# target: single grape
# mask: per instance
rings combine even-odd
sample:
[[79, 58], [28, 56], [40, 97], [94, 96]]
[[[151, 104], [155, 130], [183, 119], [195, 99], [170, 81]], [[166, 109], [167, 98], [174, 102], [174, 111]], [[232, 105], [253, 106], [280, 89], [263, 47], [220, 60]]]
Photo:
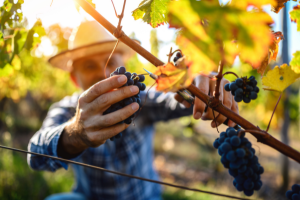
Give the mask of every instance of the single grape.
[[294, 193], [292, 196], [292, 200], [299, 200], [300, 198], [299, 194]]
[[289, 199], [291, 199], [294, 192], [292, 190], [288, 190], [286, 193], [286, 197]]
[[143, 75], [138, 75], [139, 77], [139, 82], [143, 82], [145, 80], [145, 76]]
[[238, 88], [235, 92], [235, 96], [242, 96], [243, 94], [243, 89], [242, 88]]
[[255, 77], [254, 76], [250, 76], [249, 79], [250, 81], [255, 80]]
[[235, 81], [238, 87], [242, 87], [243, 85], [243, 79], [241, 78], [237, 78]]
[[243, 96], [243, 100], [245, 103], [249, 103], [251, 100], [249, 97], [245, 96]]
[[232, 136], [230, 141], [231, 145], [236, 147], [240, 145], [241, 144], [241, 140], [240, 139], [238, 136]]
[[238, 87], [236, 83], [234, 82], [230, 83], [230, 87], [229, 85], [231, 91], [234, 91], [238, 89]]
[[236, 160], [236, 156], [234, 151], [232, 150], [230, 150], [226, 155], [226, 159], [232, 162]]
[[139, 97], [137, 100], [137, 102], [141, 107], [141, 101]]
[[230, 86], [229, 88], [230, 84], [231, 83], [226, 83], [228, 84], [225, 84], [224, 88], [226, 91], [230, 91]]
[[254, 192], [253, 190], [244, 190], [244, 194], [247, 196], [252, 196]]
[[257, 98], [257, 93], [253, 91], [251, 92], [250, 93], [249, 98], [253, 100]]
[[122, 66], [118, 68], [118, 73], [121, 74], [125, 74], [126, 70], [125, 67]]
[[240, 96], [235, 96], [234, 99], [236, 102], [240, 102], [244, 99]]
[[254, 90], [257, 94], [259, 92], [259, 88], [257, 87], [255, 87]]
[[137, 75], [137, 73], [132, 73], [132, 77], [136, 77]]
[[295, 183], [292, 187], [292, 191], [298, 193], [300, 192], [300, 185], [296, 184]]
[[218, 141], [220, 139], [217, 138], [214, 142], [213, 144], [214, 148], [218, 148], [220, 145]]
[[123, 74], [127, 77], [128, 81], [131, 77], [132, 76], [130, 72], [126, 72]]
[[242, 158], [246, 155], [246, 151], [242, 148], [238, 148], [237, 150], [236, 148], [236, 153], [237, 157]]
[[226, 153], [231, 150], [232, 150], [231, 145], [229, 143], [225, 142], [220, 146], [220, 149], [225, 153]]
[[141, 85], [140, 90], [143, 91], [146, 89], [146, 85], [143, 83], [141, 83]]
[[129, 85], [133, 85], [134, 83], [133, 79], [129, 78], [131, 79], [128, 79], [127, 84]]
[[139, 89], [140, 90], [142, 86], [142, 84], [140, 82], [138, 82], [135, 84]]

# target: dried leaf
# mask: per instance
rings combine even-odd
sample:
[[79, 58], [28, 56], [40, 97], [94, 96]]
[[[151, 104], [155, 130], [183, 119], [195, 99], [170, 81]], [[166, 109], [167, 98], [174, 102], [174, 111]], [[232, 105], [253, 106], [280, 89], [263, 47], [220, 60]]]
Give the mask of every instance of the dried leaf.
[[292, 68], [292, 71], [293, 69], [296, 73], [300, 73], [300, 51], [295, 51], [297, 52], [293, 54], [294, 57], [293, 58], [290, 63], [290, 64]]
[[295, 73], [292, 69], [291, 66], [286, 65], [288, 64], [284, 64], [279, 67], [277, 66], [273, 69], [268, 71], [266, 75], [262, 79], [262, 83], [265, 87], [262, 89], [276, 91], [281, 92], [285, 89], [290, 85], [296, 81], [300, 76], [300, 74]]
[[189, 67], [183, 68], [179, 68], [175, 67], [172, 63], [168, 63], [162, 66], [158, 66], [157, 69], [154, 73], [158, 76], [158, 79], [156, 80], [157, 84], [157, 88], [155, 88], [159, 91], [168, 92], [175, 92], [179, 90], [180, 89], [188, 87], [192, 82], [193, 79], [189, 71]]
[[259, 74], [263, 75], [267, 67], [271, 60], [277, 61], [276, 60], [278, 52], [279, 45], [278, 45], [281, 40], [284, 39], [283, 35], [280, 31], [278, 32], [273, 32], [273, 40], [269, 47], [269, 52], [267, 56], [265, 58], [261, 64], [259, 68], [257, 68], [258, 73], [261, 73]]
[[[291, 1], [289, 0], [276, 0], [277, 4], [276, 6], [272, 6], [272, 9], [271, 10], [276, 13], [277, 13], [284, 7], [286, 6], [284, 5], [287, 1]], [[296, 1], [298, 0], [294, 0], [292, 1]]]

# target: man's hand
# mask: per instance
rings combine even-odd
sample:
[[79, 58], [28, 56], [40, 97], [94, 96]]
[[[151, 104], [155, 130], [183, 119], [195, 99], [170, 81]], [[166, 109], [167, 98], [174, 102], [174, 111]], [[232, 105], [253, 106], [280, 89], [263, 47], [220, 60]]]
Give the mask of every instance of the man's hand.
[[[206, 104], [196, 97], [195, 99], [193, 111], [193, 115], [195, 119], [209, 120], [213, 120], [211, 123], [211, 125], [213, 128], [220, 125], [221, 124], [226, 120], [226, 117], [222, 115], [215, 111], [214, 112], [216, 119], [214, 122], [214, 118], [212, 111], [212, 109], [208, 107], [207, 111], [204, 113], [205, 108]], [[229, 83], [229, 81], [223, 78], [221, 81], [220, 86], [220, 98], [219, 98], [223, 104], [225, 106], [230, 109], [235, 113], [239, 113], [237, 102], [235, 102], [233, 97], [230, 92], [225, 91], [224, 86], [225, 84]], [[203, 93], [212, 95], [213, 94], [214, 94], [215, 89], [216, 81], [211, 79], [206, 76], [200, 75], [195, 78], [195, 86], [199, 88]], [[189, 107], [192, 106], [179, 95], [177, 94], [176, 93], [175, 98], [176, 100], [185, 105], [185, 107]], [[233, 121], [229, 120], [228, 124], [230, 127], [234, 127], [236, 125]]]
[[97, 83], [84, 92], [79, 99], [75, 116], [70, 120], [60, 138], [58, 148], [58, 155], [62, 157], [73, 157], [89, 147], [96, 147], [104, 143], [108, 139], [116, 135], [126, 129], [129, 125], [123, 123], [117, 124], [134, 114], [139, 108], [138, 103], [133, 103], [121, 109], [109, 114], [103, 115], [104, 111], [108, 109], [113, 104], [137, 94], [139, 90], [137, 86], [128, 86], [117, 89], [126, 83], [127, 79], [125, 75], [114, 76]]

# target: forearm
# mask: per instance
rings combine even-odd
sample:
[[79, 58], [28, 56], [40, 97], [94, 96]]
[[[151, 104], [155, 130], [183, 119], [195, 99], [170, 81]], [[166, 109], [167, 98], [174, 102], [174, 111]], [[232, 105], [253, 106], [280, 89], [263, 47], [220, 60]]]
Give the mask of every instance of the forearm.
[[[57, 152], [58, 156], [63, 158], [70, 159], [76, 157], [85, 150], [88, 146], [82, 141], [84, 141], [83, 134], [84, 136], [82, 125], [81, 127], [80, 123], [76, 122], [75, 117], [73, 117], [67, 124], [64, 129], [59, 139], [57, 148]], [[77, 137], [81, 137], [80, 139]]]

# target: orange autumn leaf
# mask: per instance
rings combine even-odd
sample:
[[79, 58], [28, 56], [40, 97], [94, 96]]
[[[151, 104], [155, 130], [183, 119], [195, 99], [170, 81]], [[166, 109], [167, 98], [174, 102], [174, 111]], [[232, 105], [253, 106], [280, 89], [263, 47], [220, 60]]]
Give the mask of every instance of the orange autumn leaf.
[[156, 79], [157, 85], [156, 89], [159, 91], [166, 92], [175, 92], [179, 90], [180, 89], [188, 87], [192, 82], [193, 78], [190, 73], [188, 67], [184, 68], [178, 68], [171, 63], [170, 62], [162, 66], [158, 66], [156, 71], [153, 73], [158, 76], [158, 77], [157, 81]]
[[277, 61], [276, 60], [278, 52], [279, 45], [278, 45], [281, 40], [285, 38], [284, 37], [283, 35], [280, 31], [278, 32], [273, 32], [273, 38], [271, 43], [269, 47], [269, 51], [267, 55], [263, 61], [260, 66], [257, 70], [261, 75], [263, 75], [267, 67], [271, 60]]

